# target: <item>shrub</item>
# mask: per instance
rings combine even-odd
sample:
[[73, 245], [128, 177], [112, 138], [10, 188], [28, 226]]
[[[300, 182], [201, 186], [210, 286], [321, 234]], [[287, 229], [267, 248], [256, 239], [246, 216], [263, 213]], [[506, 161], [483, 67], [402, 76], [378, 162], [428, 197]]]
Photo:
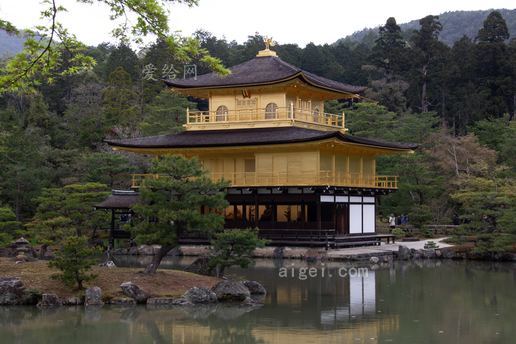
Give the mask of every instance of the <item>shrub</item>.
[[396, 238], [401, 238], [405, 237], [405, 231], [400, 228], [395, 228], [392, 230], [392, 234], [396, 236]]
[[215, 238], [212, 242], [212, 257], [210, 260], [210, 266], [217, 269], [217, 274], [218, 276], [222, 275], [225, 268], [232, 266], [239, 266], [243, 268], [249, 266], [252, 262], [252, 252], [257, 247], [262, 247], [266, 244], [266, 240], [260, 239], [258, 237], [258, 231], [251, 229], [233, 229], [231, 230], [225, 230], [215, 234]]
[[52, 278], [60, 280], [68, 286], [73, 287], [74, 285], [79, 289], [83, 289], [83, 282], [93, 280], [97, 275], [87, 273], [95, 263], [94, 255], [100, 252], [99, 250], [88, 246], [87, 238], [83, 236], [72, 236], [63, 240], [61, 248], [56, 254], [55, 259], [49, 262], [49, 266], [59, 269], [62, 273], [53, 275]]

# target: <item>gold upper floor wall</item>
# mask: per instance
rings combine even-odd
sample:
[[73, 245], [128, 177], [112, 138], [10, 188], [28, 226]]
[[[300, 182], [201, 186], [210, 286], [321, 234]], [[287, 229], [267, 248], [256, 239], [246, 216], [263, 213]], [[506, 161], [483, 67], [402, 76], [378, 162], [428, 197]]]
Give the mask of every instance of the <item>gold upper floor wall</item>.
[[339, 130], [346, 131], [344, 113], [338, 114], [325, 113], [324, 101], [335, 97], [331, 92], [325, 92], [305, 84], [298, 80], [294, 80], [278, 85], [269, 85], [260, 87], [215, 89], [203, 94], [208, 97], [209, 109], [205, 111], [193, 111], [187, 110], [187, 122], [185, 126], [186, 130], [206, 130], [288, 126], [296, 125], [321, 130]]

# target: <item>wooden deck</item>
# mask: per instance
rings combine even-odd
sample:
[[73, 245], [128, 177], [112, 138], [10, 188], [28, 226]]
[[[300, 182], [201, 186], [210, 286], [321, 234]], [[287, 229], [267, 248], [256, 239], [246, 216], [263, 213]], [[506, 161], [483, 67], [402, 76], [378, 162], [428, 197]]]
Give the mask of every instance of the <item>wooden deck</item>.
[[[259, 231], [259, 236], [269, 241], [268, 246], [299, 246], [337, 248], [364, 246], [379, 246], [383, 240], [389, 243], [395, 243], [395, 236], [391, 234], [360, 234], [346, 235], [336, 234], [334, 230], [288, 229], [265, 229]], [[209, 239], [200, 235], [193, 234], [179, 238], [179, 244], [193, 244], [204, 245], [209, 244]], [[114, 230], [112, 234], [114, 239], [130, 239], [130, 232], [123, 230]]]
[[[389, 243], [395, 243], [395, 236], [391, 234], [364, 234], [342, 235], [335, 234], [335, 230], [321, 230], [299, 229], [295, 230], [289, 229], [266, 229], [258, 231], [260, 237], [269, 241], [268, 246], [301, 246], [318, 247], [337, 248], [361, 246], [370, 246], [372, 245], [379, 246], [383, 240]], [[208, 244], [209, 242], [206, 238], [189, 236], [191, 237], [184, 237], [179, 240], [181, 244]]]

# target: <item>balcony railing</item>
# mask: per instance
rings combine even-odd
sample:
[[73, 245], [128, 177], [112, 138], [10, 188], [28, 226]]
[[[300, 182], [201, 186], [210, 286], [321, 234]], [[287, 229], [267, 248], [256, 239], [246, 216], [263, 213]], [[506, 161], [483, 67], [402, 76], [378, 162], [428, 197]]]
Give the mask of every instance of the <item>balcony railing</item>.
[[262, 109], [258, 109], [230, 110], [223, 113], [215, 111], [191, 111], [187, 109], [187, 125], [193, 125], [218, 124], [251, 122], [258, 123], [262, 122], [295, 121], [345, 129], [345, 117], [344, 113], [340, 114], [334, 114], [318, 112], [313, 110], [305, 110], [292, 107], [283, 108], [279, 107], [274, 110]]
[[[221, 173], [208, 173], [211, 179], [216, 180], [224, 179], [230, 182], [231, 186], [236, 187], [284, 186], [324, 186], [329, 185], [333, 186], [352, 187], [382, 188], [389, 189], [397, 189], [398, 185], [398, 176], [363, 175], [351, 173], [332, 173], [332, 171], [320, 171], [319, 173], [311, 172], [305, 172], [293, 174], [289, 173], [251, 172]], [[145, 178], [152, 178], [157, 179], [160, 175], [150, 174], [135, 174], [132, 179], [132, 188], [137, 189]]]

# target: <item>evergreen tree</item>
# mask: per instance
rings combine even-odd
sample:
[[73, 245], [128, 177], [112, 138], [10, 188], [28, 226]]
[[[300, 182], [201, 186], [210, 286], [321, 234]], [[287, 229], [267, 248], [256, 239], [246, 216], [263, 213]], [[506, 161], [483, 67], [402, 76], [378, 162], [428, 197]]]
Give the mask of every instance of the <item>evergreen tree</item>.
[[504, 113], [510, 112], [512, 117], [514, 113], [515, 91], [514, 86], [516, 81], [515, 68], [511, 64], [508, 48], [504, 41], [509, 38], [509, 35], [505, 21], [498, 11], [493, 11], [486, 19], [483, 26], [478, 33], [476, 54], [477, 62], [476, 68], [477, 78], [477, 92], [482, 100], [480, 111], [485, 116], [503, 117]]
[[242, 268], [246, 268], [253, 263], [252, 254], [257, 247], [263, 247], [267, 241], [259, 239], [257, 230], [249, 230], [251, 229], [241, 230], [231, 229], [215, 233], [212, 242], [212, 256], [209, 263], [212, 268], [216, 268], [218, 278], [223, 275], [225, 269], [232, 266], [238, 266]]
[[182, 125], [186, 123], [186, 108], [192, 110], [196, 110], [197, 104], [189, 101], [186, 97], [172, 93], [168, 91], [163, 91], [145, 106], [145, 116], [139, 124], [139, 128], [143, 135], [151, 135], [170, 134], [183, 130]]
[[387, 20], [385, 25], [379, 28], [379, 37], [375, 40], [375, 44], [372, 49], [371, 58], [372, 63], [383, 70], [388, 81], [390, 81], [395, 75], [400, 74], [406, 70], [408, 62], [406, 58], [407, 54], [406, 43], [401, 34], [401, 29], [397, 24], [395, 18], [391, 17], [387, 19]]
[[5, 245], [10, 244], [14, 237], [21, 234], [22, 226], [21, 222], [16, 221], [16, 216], [10, 207], [6, 206], [0, 206], [0, 247], [4, 247]]
[[[90, 233], [93, 237], [97, 229], [102, 228], [106, 228], [108, 221], [106, 214], [95, 210], [94, 206], [109, 195], [106, 185], [98, 183], [87, 183], [83, 184], [73, 184], [60, 188], [53, 188], [45, 189], [40, 197], [37, 198], [38, 205], [37, 212], [29, 226], [37, 231], [39, 226], [46, 228], [51, 224], [45, 221], [54, 219], [55, 223], [58, 223], [60, 228], [63, 227], [63, 223], [69, 223], [69, 226], [78, 236]], [[58, 221], [56, 219], [61, 217], [65, 219]]]
[[63, 240], [60, 250], [57, 252], [54, 259], [47, 264], [58, 269], [63, 273], [52, 275], [52, 278], [60, 280], [66, 285], [71, 287], [74, 286], [79, 290], [83, 289], [83, 283], [97, 278], [95, 274], [87, 273], [96, 262], [94, 255], [99, 253], [99, 250], [88, 246], [87, 238], [83, 236], [72, 236]]
[[137, 94], [134, 90], [130, 75], [121, 67], [117, 67], [109, 76], [108, 85], [103, 92], [103, 111], [106, 123], [113, 133], [120, 135], [124, 135], [127, 130], [131, 132], [134, 128], [139, 114], [138, 107], [138, 99]]
[[128, 46], [122, 43], [112, 49], [106, 62], [105, 67], [104, 74], [105, 78], [109, 79], [111, 74], [117, 70], [117, 69], [121, 68], [128, 73], [131, 79], [131, 83], [137, 82], [140, 78], [141, 73], [139, 65], [140, 65], [138, 58], [134, 51]]
[[[131, 230], [136, 241], [140, 243], [155, 244], [161, 245], [160, 250], [154, 256], [152, 261], [145, 269], [145, 273], [155, 273], [164, 256], [177, 245], [180, 234], [195, 231], [210, 233], [223, 228], [224, 217], [220, 213], [227, 206], [224, 189], [228, 185], [224, 182], [213, 182], [205, 173], [196, 159], [188, 159], [177, 156], [169, 156], [154, 160], [151, 172], [160, 177], [145, 179], [140, 189], [140, 202], [133, 207], [135, 216]], [[203, 208], [205, 213], [200, 213]]]
[[[420, 30], [413, 32], [411, 39], [413, 46], [412, 52], [413, 68], [412, 76], [416, 86], [411, 90], [418, 96], [413, 99], [418, 99], [419, 107], [413, 102], [413, 107], [417, 108], [422, 112], [428, 112], [432, 103], [430, 99], [433, 90], [430, 88], [432, 81], [435, 85], [435, 80], [440, 73], [444, 62], [444, 57], [447, 52], [446, 46], [437, 40], [442, 27], [437, 16], [430, 15], [423, 18], [419, 21], [420, 25]], [[440, 99], [441, 92], [433, 91], [438, 94], [437, 99]]]

